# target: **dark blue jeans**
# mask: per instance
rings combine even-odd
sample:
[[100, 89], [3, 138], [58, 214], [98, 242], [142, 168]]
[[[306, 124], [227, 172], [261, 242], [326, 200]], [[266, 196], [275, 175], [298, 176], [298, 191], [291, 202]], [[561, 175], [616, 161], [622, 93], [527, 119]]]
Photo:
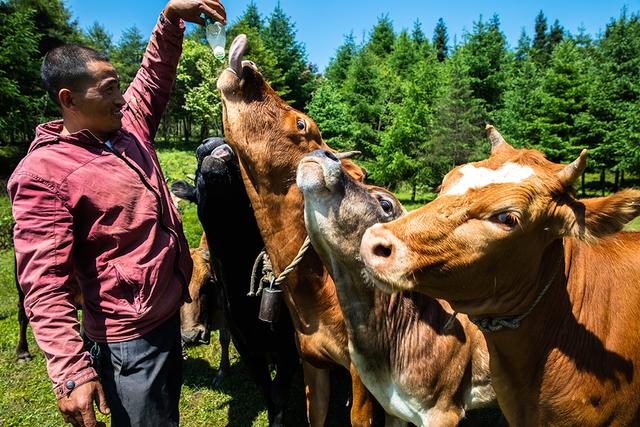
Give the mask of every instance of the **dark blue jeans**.
[[178, 313], [165, 323], [140, 338], [124, 342], [99, 344], [99, 373], [108, 404], [111, 410], [111, 425], [115, 427], [140, 426], [179, 426], [179, 400], [183, 376], [182, 365], [182, 355], [180, 335], [180, 319]]

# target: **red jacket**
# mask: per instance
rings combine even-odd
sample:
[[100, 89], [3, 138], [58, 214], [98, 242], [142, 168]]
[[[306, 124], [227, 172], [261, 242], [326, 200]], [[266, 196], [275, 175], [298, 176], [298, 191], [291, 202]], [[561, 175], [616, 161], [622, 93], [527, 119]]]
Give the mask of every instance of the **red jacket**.
[[76, 386], [96, 377], [89, 355], [84, 351], [72, 295], [71, 283], [75, 278], [83, 294], [83, 325], [89, 338], [98, 342], [117, 342], [136, 338], [150, 331], [175, 314], [186, 297], [192, 265], [179, 214], [172, 203], [152, 142], [169, 97], [180, 55], [184, 26], [176, 27], [162, 16], [153, 31], [139, 71], [124, 96], [126, 103], [121, 130], [112, 137], [113, 152], [86, 130], [69, 135], [60, 135], [63, 121], [56, 121], [39, 126], [28, 153], [9, 179], [8, 186], [15, 221], [14, 240], [17, 262], [17, 278], [25, 294], [25, 308], [38, 344], [46, 356], [48, 370], [57, 398], [68, 393], [66, 382], [73, 380]]

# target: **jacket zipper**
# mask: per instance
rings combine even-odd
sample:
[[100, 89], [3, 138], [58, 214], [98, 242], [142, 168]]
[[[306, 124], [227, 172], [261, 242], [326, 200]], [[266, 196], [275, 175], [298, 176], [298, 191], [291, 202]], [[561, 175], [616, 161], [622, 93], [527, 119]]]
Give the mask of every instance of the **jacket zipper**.
[[[183, 294], [188, 283], [180, 267], [179, 260], [181, 251], [180, 242], [176, 232], [164, 224], [163, 217], [163, 211], [164, 211], [161, 198], [153, 186], [148, 182], [140, 171], [136, 167], [113, 148], [106, 144], [102, 144], [108, 151], [112, 153], [121, 160], [137, 174], [142, 182], [154, 195], [159, 207], [158, 220], [162, 229], [166, 231], [175, 242], [177, 250], [174, 262], [174, 270], [176, 270], [182, 278], [183, 282]], [[187, 294], [188, 296], [188, 289]]]

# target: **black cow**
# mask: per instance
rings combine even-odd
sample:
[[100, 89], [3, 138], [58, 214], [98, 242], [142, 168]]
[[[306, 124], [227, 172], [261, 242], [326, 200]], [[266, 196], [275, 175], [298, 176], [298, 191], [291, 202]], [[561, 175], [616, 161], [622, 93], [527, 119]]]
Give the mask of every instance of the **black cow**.
[[[210, 252], [212, 269], [222, 282], [226, 299], [225, 311], [233, 342], [244, 363], [248, 366], [251, 376], [259, 387], [266, 401], [270, 426], [283, 425], [283, 414], [293, 375], [299, 364], [299, 360], [294, 338], [294, 329], [286, 306], [282, 304], [279, 322], [273, 327], [258, 319], [260, 298], [247, 296], [254, 262], [264, 246], [240, 173], [239, 165], [232, 151], [222, 138], [208, 138], [196, 151], [198, 162], [194, 187], [184, 181], [177, 181], [172, 184], [172, 191], [178, 197], [197, 203], [199, 218], [206, 234]], [[270, 373], [270, 365], [276, 365], [276, 376], [272, 381]]]

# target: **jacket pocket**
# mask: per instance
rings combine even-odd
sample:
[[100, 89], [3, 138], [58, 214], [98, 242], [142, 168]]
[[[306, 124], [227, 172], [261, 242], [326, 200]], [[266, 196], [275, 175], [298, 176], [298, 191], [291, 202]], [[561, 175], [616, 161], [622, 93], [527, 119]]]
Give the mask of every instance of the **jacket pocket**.
[[117, 287], [119, 295], [113, 295], [126, 301], [135, 311], [138, 315], [142, 314], [142, 296], [143, 276], [141, 268], [136, 266], [130, 266], [126, 269], [121, 265], [117, 263], [110, 263], [115, 273], [118, 283], [118, 287]]

